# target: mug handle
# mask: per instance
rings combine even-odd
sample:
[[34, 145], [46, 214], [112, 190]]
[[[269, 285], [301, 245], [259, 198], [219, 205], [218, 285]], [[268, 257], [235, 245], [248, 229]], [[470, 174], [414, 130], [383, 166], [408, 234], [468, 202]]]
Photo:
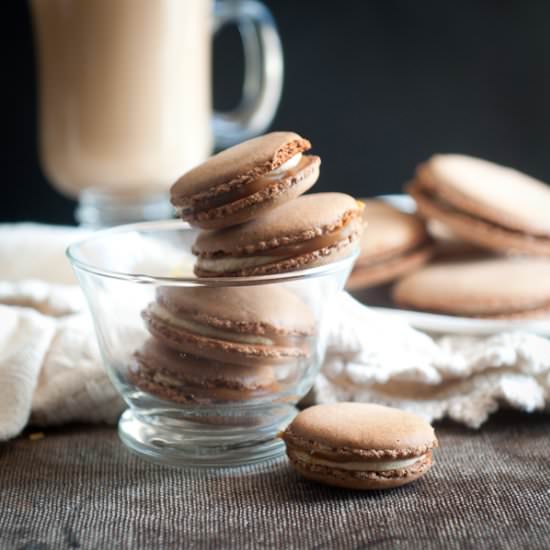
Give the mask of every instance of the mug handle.
[[244, 79], [241, 99], [238, 106], [233, 110], [224, 112], [214, 112], [213, 121], [215, 144], [217, 148], [224, 148], [262, 133], [270, 124], [274, 116], [281, 97], [283, 81], [283, 56], [281, 43], [273, 17], [266, 6], [255, 0], [228, 0], [224, 1], [216, 1], [214, 6], [214, 33], [227, 24], [233, 23], [237, 25], [242, 40], [244, 56]]

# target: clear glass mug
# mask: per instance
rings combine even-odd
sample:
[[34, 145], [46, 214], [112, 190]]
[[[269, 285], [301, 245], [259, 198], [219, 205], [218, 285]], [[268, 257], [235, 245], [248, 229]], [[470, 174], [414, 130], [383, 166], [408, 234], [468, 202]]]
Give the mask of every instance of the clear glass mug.
[[[114, 225], [125, 222], [169, 217], [172, 213], [167, 197], [168, 188], [180, 175], [209, 156], [214, 146], [224, 147], [262, 133], [272, 120], [281, 96], [283, 72], [282, 48], [273, 19], [267, 8], [256, 0], [213, 1], [206, 0], [31, 0], [38, 63], [41, 164], [50, 182], [61, 192], [80, 201], [76, 216], [82, 224], [93, 226]], [[236, 110], [223, 113], [211, 112], [211, 34], [230, 22], [236, 24], [241, 35], [245, 60], [245, 70], [242, 98]]]

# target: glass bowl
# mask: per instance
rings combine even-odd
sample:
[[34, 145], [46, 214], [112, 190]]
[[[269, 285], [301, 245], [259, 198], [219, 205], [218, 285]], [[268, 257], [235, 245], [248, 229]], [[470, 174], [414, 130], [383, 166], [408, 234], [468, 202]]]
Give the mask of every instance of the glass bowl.
[[[323, 360], [331, 300], [343, 289], [358, 251], [343, 260], [305, 270], [265, 276], [230, 278], [196, 278], [192, 272], [194, 259], [190, 249], [198, 232], [179, 220], [133, 224], [100, 231], [70, 246], [67, 253], [90, 308], [103, 360], [110, 378], [128, 405], [119, 422], [119, 436], [130, 449], [147, 458], [168, 464], [186, 466], [232, 466], [256, 462], [275, 457], [285, 450], [277, 435], [294, 417], [297, 403], [310, 389]], [[260, 346], [262, 357], [248, 356], [242, 362], [239, 354], [210, 354], [207, 347], [182, 348], [157, 330], [147, 312], [167, 312], [159, 306], [162, 295], [185, 300], [193, 298], [199, 310], [206, 304], [215, 307], [221, 288], [225, 296], [255, 299], [245, 307], [266, 311], [263, 297], [283, 296], [276, 300], [277, 315], [292, 324], [294, 317], [309, 318], [308, 328], [268, 340], [245, 334], [253, 346]], [[196, 339], [195, 331], [209, 343], [225, 344], [231, 351], [235, 334], [209, 327], [205, 337], [197, 321], [170, 317], [168, 327], [179, 330], [192, 344]], [[239, 318], [238, 305], [228, 308]], [[277, 353], [290, 347], [292, 353]]]

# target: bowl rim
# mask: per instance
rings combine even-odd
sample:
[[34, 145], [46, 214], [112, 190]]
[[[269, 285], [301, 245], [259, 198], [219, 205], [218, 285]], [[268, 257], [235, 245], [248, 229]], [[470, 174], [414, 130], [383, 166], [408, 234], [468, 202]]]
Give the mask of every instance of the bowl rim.
[[327, 276], [350, 269], [359, 254], [359, 247], [347, 257], [342, 259], [319, 266], [294, 271], [265, 275], [238, 277], [197, 277], [163, 276], [151, 275], [147, 273], [135, 273], [105, 269], [84, 260], [78, 257], [78, 251], [84, 246], [92, 241], [127, 232], [176, 231], [187, 231], [196, 230], [187, 223], [176, 219], [166, 220], [139, 222], [112, 227], [95, 231], [91, 234], [72, 243], [67, 247], [65, 253], [75, 271], [81, 270], [97, 276], [142, 284], [181, 286], [207, 286], [211, 287], [228, 286], [249, 286], [274, 283], [281, 283]]

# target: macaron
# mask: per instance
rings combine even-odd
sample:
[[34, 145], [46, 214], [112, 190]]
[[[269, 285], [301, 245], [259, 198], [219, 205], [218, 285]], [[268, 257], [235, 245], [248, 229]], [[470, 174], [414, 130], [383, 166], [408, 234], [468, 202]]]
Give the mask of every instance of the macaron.
[[363, 229], [362, 204], [346, 194], [338, 193], [318, 193], [300, 197], [248, 223], [222, 230], [200, 232], [192, 248], [193, 253], [198, 257], [194, 270], [196, 275], [202, 277], [215, 277], [250, 276], [280, 273], [322, 265], [347, 257], [356, 251]]
[[274, 393], [278, 388], [272, 368], [268, 366], [247, 367], [233, 364], [221, 363], [199, 358], [183, 353], [174, 351], [161, 344], [158, 340], [150, 337], [134, 355], [134, 362], [129, 369], [129, 379], [141, 389], [162, 399], [184, 404], [206, 404], [241, 401], [256, 398]]
[[195, 227], [217, 229], [239, 224], [254, 218], [297, 197], [313, 186], [319, 175], [320, 157], [302, 154], [311, 148], [310, 142], [293, 132], [274, 132], [244, 142], [212, 156], [205, 162], [183, 175], [171, 188], [171, 201], [180, 217]]
[[461, 155], [448, 154], [434, 156], [418, 167], [413, 182], [406, 187], [407, 192], [415, 199], [419, 213], [424, 217], [438, 220], [446, 225], [457, 235], [465, 240], [496, 251], [537, 255], [550, 255], [550, 187], [539, 181], [515, 170], [480, 159]]
[[307, 479], [343, 488], [365, 490], [394, 488], [414, 481], [426, 473], [432, 465], [432, 449], [438, 445], [433, 428], [423, 419], [412, 413], [393, 408], [373, 404], [340, 402], [332, 404], [317, 405], [300, 412], [281, 435], [285, 443], [288, 457], [295, 470]]
[[296, 294], [282, 288], [271, 285], [250, 287], [184, 287], [162, 286], [157, 289], [156, 298], [142, 313], [149, 332], [167, 347], [199, 357], [221, 362], [255, 366], [259, 364], [289, 362], [310, 356], [313, 343], [312, 339], [315, 329], [315, 320], [310, 309]]
[[424, 221], [419, 217], [413, 214], [403, 212], [383, 201], [374, 199], [364, 199], [365, 209], [365, 216], [368, 224], [361, 239], [360, 253], [347, 284], [348, 289], [355, 290], [385, 283], [416, 269], [428, 261], [433, 253], [434, 247], [426, 228]]
[[492, 258], [441, 262], [426, 266], [400, 280], [393, 289], [393, 300], [398, 306], [425, 311], [470, 317], [504, 319], [525, 319], [550, 318], [550, 260], [545, 258], [528, 258], [494, 257]]
[[451, 231], [447, 226], [435, 219], [430, 219], [427, 224], [427, 228], [430, 235], [434, 242], [434, 250], [433, 259], [438, 260], [442, 259], [451, 260], [477, 258], [485, 258], [498, 255], [496, 253], [464, 240]]

